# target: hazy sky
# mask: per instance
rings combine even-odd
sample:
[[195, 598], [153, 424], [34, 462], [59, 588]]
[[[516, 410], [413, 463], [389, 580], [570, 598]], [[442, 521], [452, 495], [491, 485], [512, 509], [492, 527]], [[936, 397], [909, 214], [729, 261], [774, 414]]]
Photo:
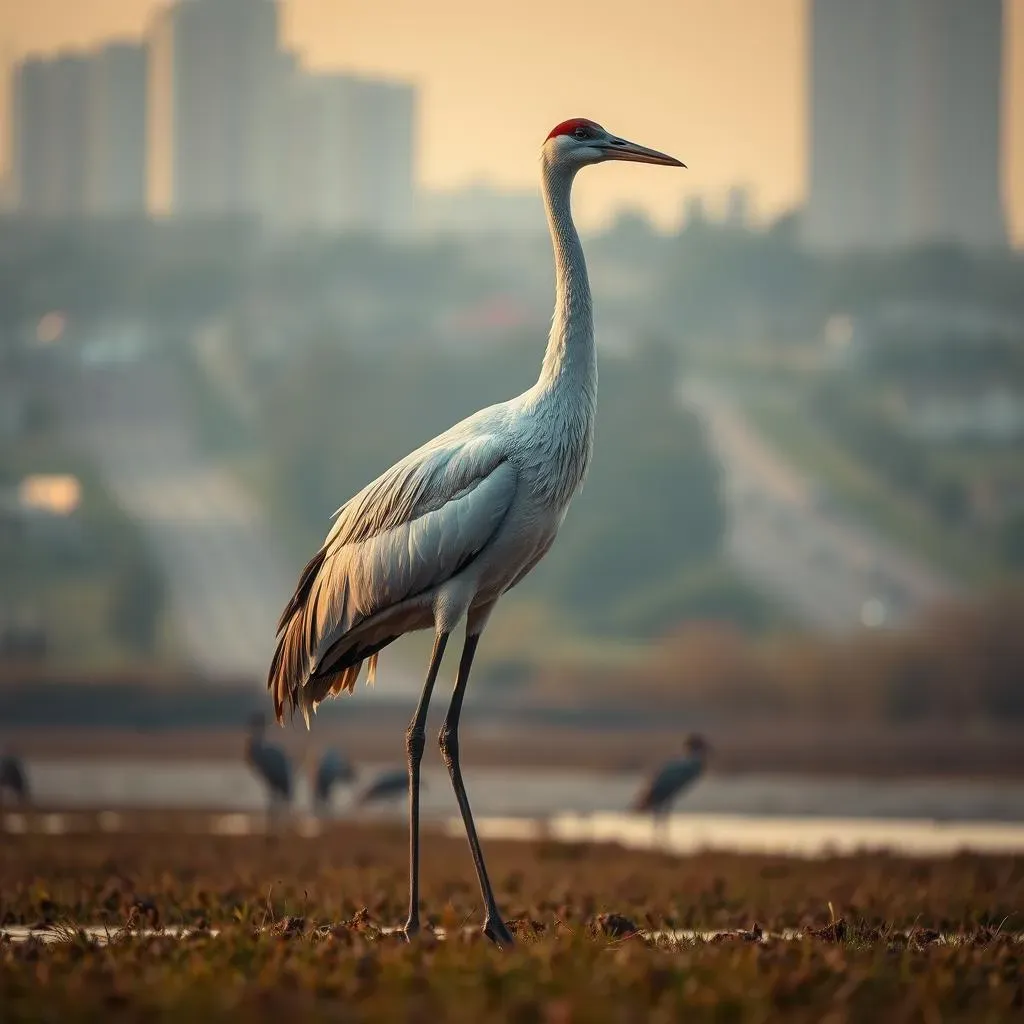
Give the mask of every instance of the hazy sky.
[[[284, 0], [285, 37], [309, 66], [388, 73], [413, 79], [421, 88], [420, 181], [429, 187], [456, 185], [480, 177], [511, 188], [535, 183], [539, 147], [550, 126], [569, 116], [589, 116], [628, 138], [671, 152], [689, 164], [687, 172], [635, 166], [603, 166], [580, 177], [576, 210], [591, 224], [624, 202], [643, 206], [665, 224], [676, 220], [684, 195], [700, 192], [714, 205], [732, 183], [751, 187], [758, 216], [769, 217], [801, 198], [804, 190], [805, 38], [806, 0], [522, 0], [494, 6], [470, 0]], [[0, 0], [0, 51], [9, 60], [28, 52], [94, 44], [109, 36], [139, 37], [162, 0]], [[1004, 191], [1014, 239], [1024, 245], [1024, 0], [1005, 0], [1007, 19]]]

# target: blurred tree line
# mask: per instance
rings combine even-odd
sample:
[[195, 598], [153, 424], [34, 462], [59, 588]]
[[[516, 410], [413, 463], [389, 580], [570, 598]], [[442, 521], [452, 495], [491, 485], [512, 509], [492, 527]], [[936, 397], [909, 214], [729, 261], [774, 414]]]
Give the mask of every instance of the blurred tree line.
[[26, 623], [43, 638], [37, 654], [80, 667], [91, 664], [160, 657], [166, 600], [165, 582], [134, 523], [118, 508], [91, 469], [66, 450], [49, 444], [24, 455], [0, 445], [0, 494], [13, 492], [27, 472], [71, 474], [81, 483], [81, 504], [66, 517], [26, 512], [8, 505], [0, 514], [0, 626], [16, 633]]
[[[161, 655], [166, 597], [164, 580], [136, 525], [117, 505], [99, 477], [62, 434], [50, 361], [27, 352], [0, 355], [0, 372], [15, 382], [30, 414], [0, 433], [0, 658], [50, 658], [80, 667], [126, 660], [148, 660]], [[78, 504], [63, 514], [26, 506], [19, 498], [19, 487], [30, 475], [68, 475], [78, 481]]]
[[910, 629], [865, 631], [843, 638], [789, 633], [753, 638], [722, 622], [690, 622], [663, 640], [631, 674], [629, 688], [623, 688], [619, 671], [574, 673], [561, 668], [557, 679], [539, 681], [545, 692], [569, 705], [584, 699], [589, 706], [647, 708], [685, 717], [806, 719], [847, 724], [883, 721], [902, 724], [1024, 721], [1024, 587], [1003, 588], [971, 603], [937, 607]]
[[[550, 249], [546, 238], [509, 248], [508, 264], [499, 266], [491, 247], [482, 251], [465, 241], [442, 239], [397, 245], [364, 235], [314, 235], [278, 241], [262, 234], [257, 224], [241, 219], [153, 222], [137, 218], [52, 223], [0, 217], [0, 333], [34, 321], [48, 310], [60, 309], [79, 319], [126, 313], [173, 320], [205, 316], [222, 310], [248, 291], [301, 306], [325, 302], [339, 293], [390, 296], [395, 312], [429, 309], [442, 300], [460, 302], [496, 288], [516, 290], [515, 270], [550, 266]], [[805, 252], [799, 242], [799, 214], [793, 213], [758, 231], [699, 220], [673, 235], [658, 234], [642, 217], [628, 215], [588, 242], [588, 257], [594, 270], [629, 268], [643, 284], [643, 321], [669, 335], [728, 333], [753, 316], [766, 333], [801, 338], [816, 336], [828, 315], [838, 310], [856, 315], [893, 300], [937, 300], [1024, 315], [1024, 255], [1010, 251], [977, 254], [938, 244], [900, 251], [823, 257]]]

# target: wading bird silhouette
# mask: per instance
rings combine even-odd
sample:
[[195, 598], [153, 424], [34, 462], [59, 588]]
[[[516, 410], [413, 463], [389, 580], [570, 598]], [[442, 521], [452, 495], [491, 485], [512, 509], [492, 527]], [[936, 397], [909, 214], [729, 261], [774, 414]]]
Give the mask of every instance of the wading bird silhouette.
[[[357, 801], [358, 807], [386, 802], [407, 791], [408, 787], [408, 775], [406, 769], [386, 769], [379, 774], [360, 794]], [[426, 787], [426, 780], [420, 780], [420, 787]]]
[[328, 749], [322, 755], [317, 765], [313, 780], [312, 791], [314, 809], [317, 814], [322, 814], [328, 809], [332, 790], [336, 784], [348, 785], [354, 782], [356, 777], [355, 771], [351, 763], [334, 749]]
[[428, 705], [450, 633], [465, 619], [465, 640], [450, 704], [438, 739], [463, 819], [485, 907], [484, 933], [503, 949], [514, 944], [493, 897], [460, 768], [458, 726], [469, 674], [479, 639], [499, 598], [518, 583], [548, 551], [590, 464], [598, 382], [591, 295], [583, 249], [571, 215], [571, 188], [577, 172], [587, 165], [617, 160], [683, 167], [675, 158], [616, 137], [591, 120], [576, 118], [558, 124], [541, 147], [542, 191], [554, 252], [556, 295], [554, 316], [538, 381], [520, 396], [477, 412], [405, 457], [341, 507], [321, 549], [308, 562], [278, 624], [278, 641], [267, 678], [279, 722], [286, 707], [302, 712], [308, 729], [310, 714], [324, 698], [352, 690], [365, 661], [372, 682], [379, 651], [408, 631], [433, 628], [435, 637], [423, 690], [406, 733], [410, 842], [410, 901], [405, 933], [410, 938], [419, 931], [419, 777]]
[[291, 763], [286, 754], [281, 748], [267, 743], [265, 739], [266, 715], [257, 712], [249, 719], [249, 733], [245, 749], [245, 760], [267, 787], [268, 803], [268, 823], [272, 827], [275, 821], [276, 811], [290, 806], [293, 790], [293, 775]]
[[686, 755], [667, 762], [651, 776], [632, 804], [632, 810], [639, 813], [646, 812], [651, 814], [656, 824], [666, 827], [668, 814], [676, 798], [695, 783], [704, 772], [710, 747], [701, 735], [693, 734], [686, 739]]
[[13, 753], [0, 754], [0, 809], [2, 809], [4, 794], [7, 790], [12, 794], [16, 802], [23, 804], [27, 804], [29, 800], [29, 786], [26, 771], [21, 759]]

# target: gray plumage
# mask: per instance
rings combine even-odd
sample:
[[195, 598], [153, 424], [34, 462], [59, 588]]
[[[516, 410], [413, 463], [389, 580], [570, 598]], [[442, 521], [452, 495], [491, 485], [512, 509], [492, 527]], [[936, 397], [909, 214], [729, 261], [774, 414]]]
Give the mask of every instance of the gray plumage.
[[[408, 789], [408, 777], [406, 768], [385, 770], [372, 781], [360, 794], [358, 800], [358, 805], [362, 806], [372, 803], [377, 803], [405, 795]], [[421, 786], [426, 784], [421, 781]]]
[[282, 749], [265, 741], [266, 720], [262, 714], [255, 714], [250, 721], [250, 733], [246, 745], [246, 760], [252, 769], [266, 785], [271, 803], [278, 802], [290, 803], [293, 791], [293, 774], [290, 760]]
[[690, 736], [687, 742], [688, 753], [685, 757], [671, 760], [661, 767], [649, 780], [632, 805], [632, 809], [637, 812], [649, 812], [655, 815], [663, 815], [667, 813], [678, 796], [692, 786], [705, 772], [708, 746], [700, 736]]
[[318, 808], [328, 803], [334, 786], [338, 784], [349, 784], [355, 781], [355, 770], [349, 761], [341, 756], [336, 750], [329, 749], [323, 753], [318, 763], [313, 782], [313, 795], [314, 803]]
[[0, 759], [0, 800], [4, 791], [9, 791], [18, 802], [25, 803], [29, 800], [29, 784], [24, 766], [20, 758], [12, 754], [5, 754]]
[[588, 164], [617, 159], [682, 166], [676, 159], [617, 138], [586, 118], [557, 125], [542, 148], [542, 191], [554, 249], [556, 307], [539, 378], [535, 385], [517, 397], [477, 412], [399, 461], [341, 507], [321, 549], [308, 562], [278, 624], [278, 640], [267, 679], [278, 721], [299, 709], [309, 727], [311, 715], [326, 697], [352, 691], [365, 662], [372, 682], [379, 652], [403, 634], [432, 627], [435, 641], [424, 687], [406, 737], [410, 830], [410, 904], [406, 936], [418, 931], [419, 772], [428, 704], [448, 639], [457, 624], [466, 623], [466, 640], [440, 743], [465, 825], [486, 908], [484, 932], [503, 948], [513, 941], [498, 912], [475, 831], [459, 764], [458, 729], [463, 699], [477, 643], [498, 598], [517, 584], [547, 553], [588, 470], [593, 444], [597, 373], [590, 286], [580, 240], [572, 220], [570, 196], [575, 173]]

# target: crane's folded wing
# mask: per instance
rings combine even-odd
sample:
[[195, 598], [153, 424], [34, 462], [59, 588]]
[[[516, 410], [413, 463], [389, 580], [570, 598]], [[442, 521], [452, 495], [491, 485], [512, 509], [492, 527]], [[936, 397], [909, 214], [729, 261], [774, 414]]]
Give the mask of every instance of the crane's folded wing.
[[[443, 435], [396, 464], [342, 507], [322, 549], [308, 564], [280, 621], [279, 641], [267, 683], [281, 699], [289, 692], [295, 698], [310, 677], [346, 670], [358, 674], [358, 665], [394, 637], [369, 637], [375, 617], [453, 577], [480, 554], [494, 536], [514, 500], [517, 475], [502, 446], [490, 435], [465, 438]], [[355, 679], [345, 676], [345, 685], [350, 688]]]

